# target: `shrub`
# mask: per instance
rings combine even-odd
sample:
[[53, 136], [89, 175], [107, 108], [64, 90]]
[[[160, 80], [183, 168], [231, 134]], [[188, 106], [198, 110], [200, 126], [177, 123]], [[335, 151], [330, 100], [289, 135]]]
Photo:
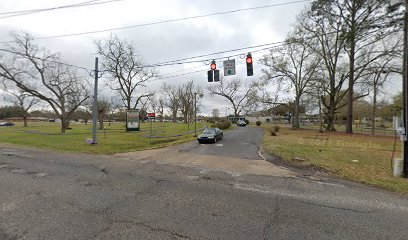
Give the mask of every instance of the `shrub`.
[[227, 121], [220, 121], [222, 122], [218, 122], [215, 124], [215, 128], [216, 127], [222, 130], [228, 129], [231, 125], [231, 123]]
[[210, 123], [215, 124], [215, 120], [211, 118], [212, 119], [207, 119], [207, 122]]
[[261, 125], [261, 121], [256, 121], [256, 125], [259, 126]]
[[249, 124], [249, 120], [244, 120], [244, 122], [248, 125]]
[[276, 132], [274, 127], [270, 127], [272, 128], [269, 128], [269, 131], [271, 136], [277, 136]]
[[280, 128], [280, 126], [276, 125], [274, 126], [273, 127], [273, 128], [275, 132], [279, 132]]

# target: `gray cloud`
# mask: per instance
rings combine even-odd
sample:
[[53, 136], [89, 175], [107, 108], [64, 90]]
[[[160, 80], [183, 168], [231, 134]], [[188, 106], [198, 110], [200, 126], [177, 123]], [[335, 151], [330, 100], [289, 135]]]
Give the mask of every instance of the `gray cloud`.
[[[147, 63], [155, 63], [231, 49], [284, 40], [285, 36], [298, 13], [304, 8], [305, 4], [291, 5], [217, 16], [130, 29], [112, 32], [121, 38], [133, 41]], [[287, 2], [287, 0], [275, 1], [256, 0], [250, 1], [243, 1], [227, 0], [221, 1], [211, 0], [197, 1], [177, 0], [173, 1], [155, 0], [151, 3], [155, 7], [146, 7], [144, 3], [139, 7], [130, 0], [117, 3], [122, 5], [113, 5], [100, 6], [93, 12], [93, 8], [51, 13], [44, 15], [34, 15], [25, 17], [27, 24], [17, 19], [11, 19], [0, 24], [0, 41], [8, 40], [7, 32], [11, 30], [22, 30], [27, 31], [36, 36], [55, 35], [55, 23], [60, 29], [68, 28], [81, 29], [86, 26], [86, 29], [101, 29], [101, 25], [105, 24], [106, 28], [125, 26], [167, 19], [171, 19], [248, 7]], [[41, 40], [37, 41], [40, 45], [44, 46], [55, 52], [61, 52], [64, 60], [69, 63], [90, 68], [94, 67], [95, 49], [94, 40], [106, 37], [111, 33], [98, 34]], [[192, 79], [202, 89], [207, 89], [206, 69], [199, 73], [151, 82], [149, 88], [158, 91], [164, 82], [174, 85], [183, 84]], [[212, 97], [206, 94], [202, 100], [204, 112], [210, 113], [213, 108], [218, 108], [222, 114], [229, 103], [219, 97]], [[161, 75], [196, 66], [206, 66], [200, 63], [195, 65], [177, 66], [161, 68], [157, 69]], [[87, 11], [89, 15], [86, 21], [76, 27], [71, 24], [77, 24], [72, 17], [79, 17], [81, 11]], [[12, 6], [12, 0], [8, 0], [0, 9], [4, 11], [15, 10], [6, 8]], [[255, 74], [252, 80], [260, 77], [260, 66], [256, 65]], [[244, 75], [245, 71], [244, 64], [238, 67], [240, 77]], [[31, 2], [27, 0], [21, 0], [21, 5]], [[241, 63], [244, 59], [237, 58], [237, 63]], [[38, 21], [38, 24], [34, 25], [29, 21]], [[187, 70], [179, 73], [191, 72], [196, 70]], [[222, 61], [218, 61], [219, 67]], [[49, 17], [48, 21], [44, 18]]]

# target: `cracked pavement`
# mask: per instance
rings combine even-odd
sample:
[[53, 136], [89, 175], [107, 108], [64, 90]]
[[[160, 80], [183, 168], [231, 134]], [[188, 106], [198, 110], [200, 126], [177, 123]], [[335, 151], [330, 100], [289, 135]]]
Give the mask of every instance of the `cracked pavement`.
[[[181, 146], [144, 152], [113, 155], [94, 155], [59, 153], [35, 149], [0, 146], [0, 240], [30, 239], [87, 239], [91, 240], [114, 239], [407, 239], [405, 226], [408, 219], [408, 198], [362, 185], [336, 179], [327, 178], [322, 181], [307, 178], [257, 159], [217, 156], [215, 150], [208, 155], [191, 143]], [[220, 148], [215, 145], [205, 145], [201, 148]], [[229, 164], [219, 164], [225, 161]]]

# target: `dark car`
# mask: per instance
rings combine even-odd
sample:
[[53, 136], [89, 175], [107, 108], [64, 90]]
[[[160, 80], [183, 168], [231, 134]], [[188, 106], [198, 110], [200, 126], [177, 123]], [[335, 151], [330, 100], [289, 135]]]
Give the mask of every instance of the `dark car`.
[[199, 143], [210, 142], [216, 143], [217, 141], [222, 139], [223, 137], [223, 131], [218, 128], [206, 128], [198, 137], [197, 139]]
[[246, 126], [247, 125], [245, 121], [244, 120], [240, 120], [237, 122], [237, 126]]
[[15, 124], [11, 122], [2, 122], [1, 121], [0, 126], [14, 126]]

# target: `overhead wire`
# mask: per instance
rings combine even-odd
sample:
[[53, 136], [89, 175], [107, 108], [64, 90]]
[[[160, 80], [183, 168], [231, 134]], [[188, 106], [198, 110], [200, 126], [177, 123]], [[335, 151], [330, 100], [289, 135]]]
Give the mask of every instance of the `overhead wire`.
[[[182, 21], [203, 18], [213, 16], [229, 14], [255, 10], [268, 8], [282, 6], [295, 4], [300, 3], [309, 2], [313, 0], [297, 0], [295, 1], [285, 2], [281, 3], [271, 4], [253, 7], [244, 8], [232, 10], [218, 12], [201, 15], [192, 16], [158, 21], [146, 23], [132, 25], [128, 26], [120, 27], [105, 29], [90, 31], [74, 33], [65, 34], [48, 36], [42, 37], [37, 37], [33, 39], [37, 40], [66, 37], [85, 35], [91, 34], [108, 32], [142, 27], [162, 24]], [[1, 43], [8, 43], [6, 42], [0, 42]]]
[[57, 10], [65, 9], [70, 8], [74, 8], [90, 6], [97, 5], [105, 4], [113, 2], [123, 1], [125, 0], [90, 0], [92, 1], [88, 1], [74, 4], [65, 5], [54, 7], [48, 8], [34, 9], [28, 10], [14, 11], [4, 12], [0, 12], [0, 15], [4, 15], [0, 17], [0, 19], [4, 19], [14, 17], [33, 14], [38, 13]]
[[[84, 70], [88, 72], [91, 69], [88, 69], [88, 68], [76, 65], [62, 62], [58, 61], [52, 60], [47, 59], [33, 56], [30, 56], [33, 58], [39, 60], [45, 61], [47, 62], [59, 64], [72, 67], [79, 69], [80, 69]], [[22, 54], [17, 52], [6, 49], [0, 48], [0, 51], [9, 53], [17, 55], [22, 55]]]

